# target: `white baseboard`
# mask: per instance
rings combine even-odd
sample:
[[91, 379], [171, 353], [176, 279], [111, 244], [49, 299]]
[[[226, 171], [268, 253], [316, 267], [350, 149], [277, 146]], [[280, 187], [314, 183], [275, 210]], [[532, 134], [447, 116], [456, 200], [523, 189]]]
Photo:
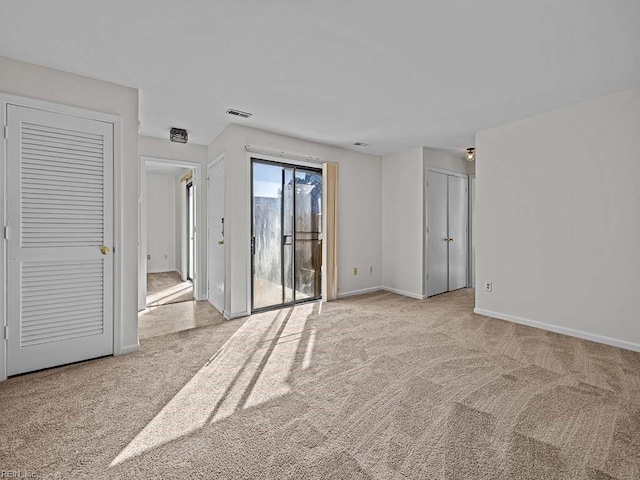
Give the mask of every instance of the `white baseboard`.
[[210, 299], [207, 298], [203, 300], [205, 300], [213, 307], [222, 315], [224, 316], [225, 315], [224, 310], [224, 308], [220, 308], [220, 306], [210, 300]]
[[370, 293], [377, 291], [383, 290], [385, 288], [381, 286], [374, 286], [376, 287], [371, 287], [363, 289], [346, 292], [339, 292], [338, 294], [338, 298], [342, 298], [359, 295]]
[[613, 338], [573, 329], [518, 317], [513, 315], [500, 313], [478, 308], [474, 308], [474, 313], [503, 320], [544, 330], [569, 336], [575, 337], [632, 351], [640, 352], [640, 344], [630, 342]]
[[415, 299], [422, 300], [426, 297], [421, 295], [392, 288], [383, 286], [376, 286], [363, 289], [346, 292], [342, 293], [338, 293], [338, 298], [342, 298], [369, 293], [380, 291], [385, 291]]
[[400, 295], [419, 300], [422, 300], [426, 298], [424, 295], [404, 291], [389, 287], [381, 287], [383, 290]]
[[140, 343], [125, 346], [121, 346], [120, 353], [116, 355], [124, 355], [132, 353], [134, 353], [140, 350]]
[[248, 316], [250, 314], [245, 311], [246, 312], [241, 312], [233, 313], [225, 312], [223, 315], [225, 319], [230, 320], [231, 320]]

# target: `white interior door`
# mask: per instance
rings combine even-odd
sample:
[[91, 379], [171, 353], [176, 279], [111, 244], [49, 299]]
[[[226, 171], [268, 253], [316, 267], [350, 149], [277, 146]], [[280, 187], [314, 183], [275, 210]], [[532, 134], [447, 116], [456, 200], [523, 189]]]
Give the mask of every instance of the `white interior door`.
[[468, 258], [467, 235], [467, 210], [468, 204], [467, 195], [466, 178], [450, 175], [448, 175], [448, 235], [449, 239], [448, 244], [449, 255], [448, 266], [449, 274], [448, 291], [464, 288], [467, 286], [468, 277], [467, 272]]
[[428, 171], [427, 178], [428, 237], [427, 238], [427, 296], [432, 296], [448, 291], [448, 208], [447, 204], [448, 192], [448, 178], [446, 174]]
[[224, 244], [225, 176], [225, 164], [224, 158], [209, 166], [207, 174], [208, 184], [208, 295], [209, 302], [220, 312], [224, 314], [225, 292], [225, 251]]
[[7, 248], [7, 301], [8, 317], [7, 364], [8, 374], [12, 375], [113, 353], [113, 168], [113, 124], [18, 106], [8, 105], [7, 110], [8, 129], [7, 158], [7, 222], [9, 229]]

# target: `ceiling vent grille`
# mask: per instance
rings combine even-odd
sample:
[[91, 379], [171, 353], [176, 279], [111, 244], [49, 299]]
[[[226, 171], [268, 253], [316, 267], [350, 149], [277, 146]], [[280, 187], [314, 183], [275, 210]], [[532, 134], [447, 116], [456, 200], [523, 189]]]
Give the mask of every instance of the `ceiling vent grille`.
[[241, 117], [242, 118], [248, 118], [252, 116], [252, 114], [250, 113], [234, 109], [229, 109], [225, 112], [228, 114]]

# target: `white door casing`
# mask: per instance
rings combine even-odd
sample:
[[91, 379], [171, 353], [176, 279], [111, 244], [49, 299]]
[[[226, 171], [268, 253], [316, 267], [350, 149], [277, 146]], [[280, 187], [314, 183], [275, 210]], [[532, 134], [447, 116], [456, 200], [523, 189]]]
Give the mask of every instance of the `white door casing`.
[[224, 313], [225, 293], [225, 248], [224, 244], [225, 186], [225, 163], [224, 157], [209, 164], [207, 173], [208, 223], [208, 300], [220, 313]]
[[[195, 213], [194, 230], [195, 236], [194, 245], [194, 268], [195, 274], [194, 283], [194, 297], [196, 301], [204, 300], [206, 295], [206, 286], [200, 282], [200, 272], [206, 268], [205, 255], [200, 255], [200, 227], [202, 204], [205, 200], [203, 194], [205, 188], [199, 188], [200, 182], [201, 163], [199, 161], [179, 160], [141, 155], [139, 159], [141, 172], [139, 185], [140, 191], [140, 213], [139, 217], [140, 241], [138, 253], [139, 257], [138, 280], [138, 299], [139, 309], [143, 310], [146, 306], [147, 262], [147, 243], [146, 180], [146, 162], [162, 163], [171, 166], [175, 166], [189, 169], [193, 171], [193, 182], [196, 187], [195, 192]], [[182, 192], [180, 196], [185, 203], [181, 205], [181, 211], [186, 212], [186, 191], [181, 185], [179, 190]], [[186, 232], [186, 222], [181, 228]], [[202, 219], [203, 223], [207, 219]], [[187, 271], [185, 266], [183, 271]]]
[[[9, 230], [7, 245], [7, 373], [11, 375], [110, 354], [114, 352], [113, 327], [114, 264], [113, 260], [114, 228], [113, 192], [114, 188], [114, 124], [14, 105], [7, 105], [7, 122], [10, 134], [7, 143], [6, 172], [11, 181], [7, 183], [7, 223]], [[107, 247], [110, 251], [102, 253], [101, 247]]]
[[466, 176], [438, 171], [427, 170], [427, 266], [426, 293], [428, 297], [442, 293], [466, 287], [468, 280], [468, 197], [467, 186], [468, 180]]
[[475, 276], [475, 222], [475, 200], [476, 190], [475, 175], [469, 177], [469, 185], [468, 189], [469, 195], [469, 226], [468, 233], [469, 249], [468, 247], [469, 255], [469, 285], [472, 289], [476, 287]]

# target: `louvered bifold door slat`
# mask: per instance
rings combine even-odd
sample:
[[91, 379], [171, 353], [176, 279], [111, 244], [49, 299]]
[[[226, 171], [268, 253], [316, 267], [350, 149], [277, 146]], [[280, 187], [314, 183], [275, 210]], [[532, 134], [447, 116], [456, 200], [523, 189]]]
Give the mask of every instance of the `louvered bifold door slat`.
[[8, 362], [9, 375], [110, 354], [113, 350], [113, 256], [101, 254], [101, 246], [113, 247], [113, 124], [109, 123], [18, 106], [9, 105], [7, 111], [8, 124], [7, 173], [8, 178], [7, 217], [11, 234], [8, 244], [8, 311], [9, 315]]

